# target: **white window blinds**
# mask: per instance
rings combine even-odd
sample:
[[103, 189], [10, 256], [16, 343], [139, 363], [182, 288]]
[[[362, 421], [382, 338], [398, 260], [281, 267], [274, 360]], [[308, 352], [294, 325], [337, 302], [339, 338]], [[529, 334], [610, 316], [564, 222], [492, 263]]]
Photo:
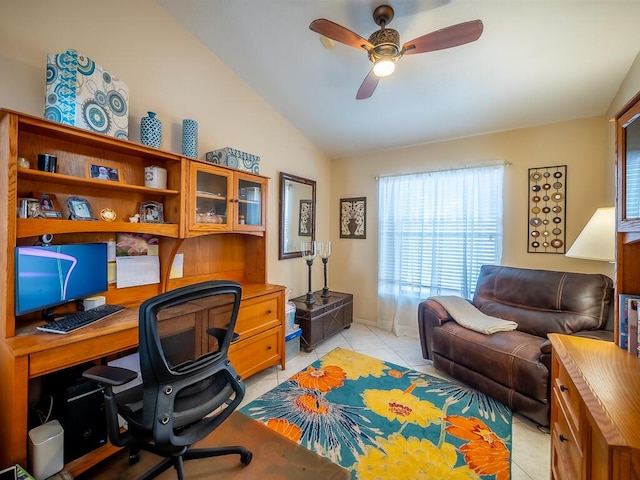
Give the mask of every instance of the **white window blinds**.
[[504, 165], [380, 178], [379, 183], [379, 298], [394, 296], [412, 297], [418, 300], [434, 295], [458, 295], [470, 299], [482, 264], [500, 264], [502, 249], [502, 198]]

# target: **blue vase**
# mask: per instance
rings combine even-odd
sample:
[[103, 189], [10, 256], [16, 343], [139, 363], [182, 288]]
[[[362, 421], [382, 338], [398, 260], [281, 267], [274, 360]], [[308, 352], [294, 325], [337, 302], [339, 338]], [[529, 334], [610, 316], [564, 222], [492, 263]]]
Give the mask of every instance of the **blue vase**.
[[183, 122], [183, 146], [182, 153], [186, 156], [192, 158], [197, 158], [198, 154], [198, 125], [197, 121], [190, 119], [184, 119]]
[[148, 112], [148, 116], [141, 119], [141, 142], [142, 144], [156, 148], [160, 147], [162, 136], [162, 125], [160, 120], [155, 117], [155, 112]]

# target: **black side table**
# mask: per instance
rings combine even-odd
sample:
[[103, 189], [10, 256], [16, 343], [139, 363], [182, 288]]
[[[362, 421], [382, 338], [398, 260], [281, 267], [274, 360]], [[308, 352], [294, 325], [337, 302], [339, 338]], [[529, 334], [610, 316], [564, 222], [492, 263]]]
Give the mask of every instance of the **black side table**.
[[310, 304], [306, 302], [306, 294], [291, 300], [296, 306], [295, 319], [302, 329], [301, 346], [306, 352], [311, 352], [314, 346], [343, 329], [349, 328], [353, 320], [353, 294], [330, 291], [330, 296], [325, 298], [321, 296], [321, 290], [313, 293], [314, 303]]

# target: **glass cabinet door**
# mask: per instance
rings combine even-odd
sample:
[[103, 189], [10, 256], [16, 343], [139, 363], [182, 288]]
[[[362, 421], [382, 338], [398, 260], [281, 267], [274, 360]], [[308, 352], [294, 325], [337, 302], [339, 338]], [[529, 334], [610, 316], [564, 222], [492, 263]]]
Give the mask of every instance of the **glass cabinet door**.
[[266, 178], [209, 165], [197, 165], [193, 163], [190, 168], [190, 183], [193, 199], [190, 203], [190, 215], [188, 227], [190, 231], [199, 232], [231, 231], [250, 232], [260, 232], [265, 230], [265, 216]]
[[235, 203], [236, 207], [235, 212], [235, 229], [242, 230], [264, 230], [264, 207], [263, 203], [265, 191], [265, 180], [261, 178], [257, 178], [242, 174], [237, 174], [237, 195]]
[[625, 163], [625, 212], [626, 218], [640, 218], [640, 122], [637, 117], [624, 127]]
[[636, 228], [629, 223], [636, 224], [640, 219], [640, 107], [638, 102], [617, 119], [618, 161], [620, 165], [618, 178], [621, 188], [618, 192], [621, 196], [619, 206], [623, 207], [619, 215], [621, 231], [628, 231], [627, 227]]
[[225, 230], [229, 228], [232, 221], [230, 217], [230, 197], [232, 192], [229, 180], [232, 173], [212, 168], [196, 168], [191, 171], [191, 184], [195, 193], [194, 200], [191, 210], [190, 228], [198, 230]]

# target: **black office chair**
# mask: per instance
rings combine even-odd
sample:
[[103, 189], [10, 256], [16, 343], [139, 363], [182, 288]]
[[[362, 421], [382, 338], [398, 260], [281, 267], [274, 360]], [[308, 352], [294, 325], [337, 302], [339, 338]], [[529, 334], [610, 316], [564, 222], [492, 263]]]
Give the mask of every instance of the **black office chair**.
[[[155, 478], [173, 465], [180, 480], [184, 478], [183, 461], [237, 453], [242, 463], [248, 466], [253, 454], [242, 446], [190, 449], [191, 445], [207, 436], [223, 422], [241, 402], [244, 395], [244, 384], [233, 368], [227, 355], [230, 342], [237, 339], [234, 330], [240, 303], [241, 288], [238, 283], [227, 281], [209, 281], [176, 289], [146, 300], [139, 308], [139, 350], [142, 384], [114, 394], [113, 388], [122, 386], [136, 378], [138, 373], [120, 367], [98, 366], [90, 368], [82, 375], [103, 385], [109, 439], [114, 445], [129, 447], [130, 463], [137, 461], [140, 449], [165, 457], [163, 461], [141, 476], [139, 480]], [[127, 422], [126, 429], [120, 429], [118, 414]]]

